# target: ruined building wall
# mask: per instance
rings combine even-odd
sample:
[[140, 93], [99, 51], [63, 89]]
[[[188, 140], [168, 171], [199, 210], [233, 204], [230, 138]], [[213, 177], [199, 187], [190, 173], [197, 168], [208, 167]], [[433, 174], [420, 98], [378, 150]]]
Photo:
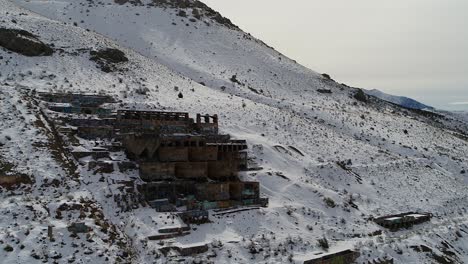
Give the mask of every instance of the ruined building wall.
[[230, 198], [230, 194], [229, 190], [230, 188], [230, 184], [228, 183], [211, 183], [209, 184], [198, 184], [196, 187], [197, 191], [196, 195], [196, 199], [200, 201], [216, 201], [229, 200]]
[[62, 103], [71, 103], [76, 105], [89, 106], [97, 107], [105, 103], [114, 103], [115, 101], [111, 96], [99, 95], [80, 94], [66, 93], [39, 93], [40, 98], [45, 101], [49, 102]]
[[259, 193], [259, 183], [257, 182], [231, 182], [230, 185], [230, 195], [231, 199], [236, 200], [254, 199], [258, 199], [260, 198]]
[[212, 161], [208, 163], [208, 177], [213, 180], [222, 180], [220, 181], [227, 180], [233, 178], [237, 178], [238, 172], [238, 164], [234, 162], [228, 160], [226, 161]]
[[208, 171], [208, 164], [205, 162], [173, 162], [169, 163], [151, 162], [140, 163], [140, 176], [143, 180], [148, 181], [175, 180], [173, 179], [186, 179], [200, 181], [205, 181]]
[[140, 177], [145, 181], [154, 181], [169, 180], [173, 180], [176, 176], [175, 167], [175, 163], [160, 163], [148, 162], [146, 163], [140, 163]]
[[206, 178], [208, 171], [208, 164], [205, 162], [182, 162], [176, 164], [175, 173], [177, 178], [184, 179], [189, 179], [206, 180]]
[[161, 162], [181, 162], [188, 161], [189, 159], [189, 151], [188, 147], [160, 147], [157, 151], [157, 160]]
[[210, 146], [205, 146], [201, 147], [190, 147], [189, 150], [189, 160], [192, 161], [216, 161], [218, 158], [218, 151], [216, 147]]
[[159, 199], [165, 199], [165, 198], [169, 199], [171, 203], [175, 203], [179, 195], [186, 196], [195, 194], [197, 191], [195, 182], [187, 181], [182, 182], [150, 182], [140, 186], [139, 187], [140, 192], [145, 194], [148, 201]]
[[214, 135], [219, 133], [218, 124], [218, 117], [216, 114], [211, 116], [212, 115], [203, 115], [197, 114], [195, 126], [195, 131], [196, 129], [198, 133], [210, 135], [210, 134]]
[[93, 127], [89, 126], [90, 127], [78, 127], [77, 131], [78, 136], [82, 138], [88, 139], [99, 138], [112, 138], [113, 136], [113, 128], [109, 126], [97, 126]]
[[123, 139], [123, 145], [129, 154], [135, 158], [141, 158], [139, 157], [149, 158], [153, 158], [154, 154], [160, 145], [159, 139], [154, 137], [137, 137], [134, 135], [126, 135]]
[[117, 112], [117, 127], [123, 131], [153, 130], [163, 133], [171, 134], [176, 133], [189, 133], [192, 129], [193, 119], [190, 119], [188, 113], [170, 112], [139, 111], [123, 110]]
[[184, 121], [171, 121], [151, 120], [129, 119], [121, 119], [117, 121], [117, 127], [123, 131], [136, 131], [153, 130], [158, 131], [169, 134], [174, 133], [189, 133], [191, 130], [191, 126], [190, 122]]

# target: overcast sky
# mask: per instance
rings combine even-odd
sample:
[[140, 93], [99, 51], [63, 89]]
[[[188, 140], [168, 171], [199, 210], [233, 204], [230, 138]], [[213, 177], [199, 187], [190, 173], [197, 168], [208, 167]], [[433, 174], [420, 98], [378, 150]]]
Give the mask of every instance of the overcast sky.
[[390, 1], [358, 0], [201, 0], [229, 18], [244, 30], [263, 40], [286, 55], [306, 66], [321, 73], [328, 73], [338, 81], [354, 86], [370, 89], [376, 88], [389, 93], [409, 96], [440, 108], [463, 109], [468, 110], [468, 0], [396, 0]]

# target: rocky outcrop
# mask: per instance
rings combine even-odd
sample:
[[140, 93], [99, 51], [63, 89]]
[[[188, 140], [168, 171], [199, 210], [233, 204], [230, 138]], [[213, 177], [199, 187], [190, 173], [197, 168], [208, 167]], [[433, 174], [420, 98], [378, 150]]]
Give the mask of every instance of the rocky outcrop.
[[109, 48], [107, 48], [102, 50], [96, 51], [90, 51], [91, 59], [90, 57], [91, 60], [96, 62], [101, 70], [105, 72], [112, 72], [116, 70], [115, 64], [126, 62], [128, 61], [128, 59], [125, 54], [125, 53], [117, 49]]
[[[198, 0], [151, 0], [153, 1], [146, 5], [151, 6], [156, 6], [158, 7], [178, 9], [177, 15], [183, 17], [191, 17], [189, 21], [203, 20], [204, 17], [208, 18], [231, 29], [237, 30], [240, 29], [227, 18], [223, 17], [222, 15]], [[133, 5], [140, 6], [144, 4], [139, 0], [114, 0], [115, 3], [122, 5], [128, 3]]]
[[15, 29], [0, 28], [0, 45], [6, 49], [26, 56], [49, 56], [53, 54], [53, 49], [39, 40], [39, 39], [28, 31]]
[[368, 102], [368, 100], [367, 96], [363, 91], [362, 89], [357, 89], [357, 90], [353, 97], [357, 100], [363, 102]]

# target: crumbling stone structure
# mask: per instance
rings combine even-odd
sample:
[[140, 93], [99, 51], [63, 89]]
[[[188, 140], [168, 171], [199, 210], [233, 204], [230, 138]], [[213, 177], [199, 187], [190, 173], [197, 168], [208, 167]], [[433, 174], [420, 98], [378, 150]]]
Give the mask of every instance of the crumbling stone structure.
[[174, 112], [145, 111], [127, 110], [119, 110], [117, 113], [117, 126], [121, 132], [131, 131], [135, 132], [136, 131], [149, 131], [168, 134], [181, 133], [190, 133], [194, 119], [190, 119], [188, 113]]
[[101, 107], [103, 104], [110, 103], [115, 103], [115, 101], [112, 97], [104, 95], [83, 94], [75, 93], [39, 93], [39, 98], [44, 101], [48, 103], [48, 108], [53, 111], [65, 113], [76, 114], [83, 113], [81, 114], [109, 115], [111, 111], [109, 109]]
[[218, 117], [216, 114], [212, 116], [208, 115], [204, 115], [202, 120], [202, 116], [201, 114], [197, 114], [196, 120], [195, 127], [197, 131], [198, 132], [202, 134], [218, 134]]
[[201, 135], [166, 135], [144, 134], [128, 134], [123, 137], [123, 145], [126, 149], [129, 156], [137, 160], [140, 166], [140, 175], [144, 180], [149, 181], [184, 179], [188, 179], [201, 181], [212, 180], [236, 180], [239, 167], [245, 167], [246, 163], [246, 155], [242, 151], [248, 148], [245, 141], [236, 141], [230, 140], [226, 142], [210, 142]]
[[323, 255], [319, 255], [313, 259], [307, 260], [302, 263], [306, 264], [324, 264], [345, 263], [355, 263], [355, 262], [359, 257], [360, 256], [359, 252], [357, 252], [350, 250], [346, 250], [334, 253], [330, 253]]
[[128, 156], [138, 163], [140, 171], [140, 176], [146, 183], [140, 187], [140, 191], [145, 194], [148, 200], [158, 200], [167, 198], [173, 204], [182, 204], [193, 210], [231, 207], [237, 205], [249, 205], [260, 204], [259, 183], [244, 183], [238, 180], [238, 171], [247, 167], [246, 140], [233, 140], [227, 135], [218, 135], [218, 116], [197, 114], [195, 122], [187, 113], [176, 112], [172, 113], [151, 111], [119, 110], [117, 114], [117, 126], [122, 144]]
[[[74, 147], [71, 153], [77, 160], [91, 156], [88, 169], [96, 172], [111, 173], [114, 169], [113, 163], [110, 159], [110, 152], [124, 150], [133, 165], [118, 163], [118, 167], [121, 172], [137, 168], [144, 183], [138, 187], [150, 205], [160, 211], [171, 211], [180, 206], [185, 206], [189, 211], [201, 213], [202, 217], [194, 213], [186, 217], [195, 221], [206, 220], [204, 212], [209, 209], [248, 205], [259, 205], [266, 206], [269, 202], [259, 196], [259, 182], [241, 182], [238, 177], [239, 170], [247, 169], [247, 144], [245, 140], [234, 140], [228, 135], [219, 134], [218, 115], [207, 115], [197, 114], [195, 119], [191, 118], [188, 113], [134, 110], [119, 110], [113, 113], [104, 111], [103, 105], [115, 102], [112, 97], [99, 95], [39, 93], [39, 97], [48, 103], [48, 109], [57, 112], [57, 120], [63, 125], [61, 130], [68, 135], [99, 142], [105, 142], [106, 146], [99, 144], [92, 148]], [[75, 117], [70, 114], [80, 114]]]
[[191, 181], [160, 181], [158, 182], [149, 182], [140, 186], [140, 192], [145, 193], [148, 200], [157, 200], [167, 198], [171, 203], [185, 206], [190, 210], [205, 210], [219, 208], [224, 208], [247, 205], [259, 205], [263, 206], [268, 203], [261, 198], [260, 199], [259, 182], [250, 182], [234, 181], [202, 183]]
[[373, 221], [383, 227], [388, 228], [392, 231], [395, 231], [401, 228], [409, 228], [416, 224], [420, 224], [429, 221], [432, 217], [432, 213], [422, 213], [408, 212], [410, 213], [405, 213], [393, 215], [389, 215], [381, 217], [375, 218]]

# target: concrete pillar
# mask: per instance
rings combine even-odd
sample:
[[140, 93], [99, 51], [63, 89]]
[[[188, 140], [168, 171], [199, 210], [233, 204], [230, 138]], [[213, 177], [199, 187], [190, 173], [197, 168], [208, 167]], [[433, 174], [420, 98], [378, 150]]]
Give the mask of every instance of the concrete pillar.
[[53, 226], [49, 225], [48, 228], [48, 237], [50, 241], [54, 241], [53, 234]]

